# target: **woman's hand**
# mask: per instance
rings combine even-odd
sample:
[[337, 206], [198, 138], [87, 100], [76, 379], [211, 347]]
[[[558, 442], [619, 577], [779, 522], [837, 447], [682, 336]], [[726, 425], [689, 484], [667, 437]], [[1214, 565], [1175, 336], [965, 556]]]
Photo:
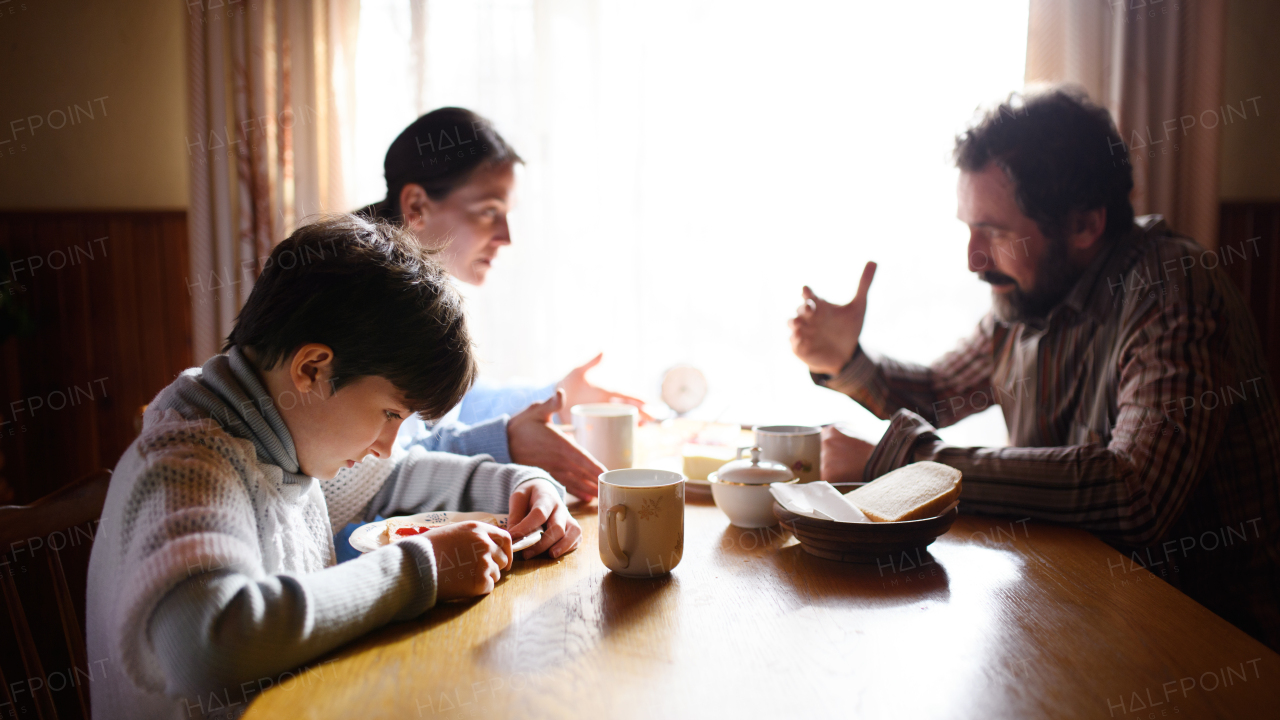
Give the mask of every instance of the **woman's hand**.
[[541, 468], [562, 484], [577, 498], [588, 500], [598, 495], [598, 477], [607, 470], [578, 444], [551, 424], [551, 416], [565, 406], [563, 390], [559, 390], [548, 401], [533, 404], [510, 419], [507, 426], [509, 455], [514, 463]]
[[555, 487], [545, 480], [537, 479], [520, 484], [510, 497], [508, 526], [512, 537], [519, 539], [538, 529], [543, 528], [542, 538], [537, 544], [523, 551], [523, 559], [529, 559], [549, 549], [551, 558], [557, 558], [577, 547], [581, 537], [581, 527], [569, 512]]
[[[623, 403], [632, 405], [638, 408], [641, 422], [646, 422], [654, 420], [643, 408], [645, 402], [639, 398], [601, 388], [592, 384], [585, 377], [586, 373], [601, 362], [604, 353], [600, 353], [584, 364], [571, 370], [556, 387], [565, 391], [565, 409], [571, 408], [576, 405], [591, 403]], [[570, 420], [563, 412], [559, 419], [567, 424]]]
[[473, 521], [469, 521], [436, 528], [422, 535], [431, 541], [437, 572], [437, 601], [469, 598], [490, 593], [501, 577], [501, 571], [509, 567], [512, 561], [511, 536], [508, 532], [490, 524]]

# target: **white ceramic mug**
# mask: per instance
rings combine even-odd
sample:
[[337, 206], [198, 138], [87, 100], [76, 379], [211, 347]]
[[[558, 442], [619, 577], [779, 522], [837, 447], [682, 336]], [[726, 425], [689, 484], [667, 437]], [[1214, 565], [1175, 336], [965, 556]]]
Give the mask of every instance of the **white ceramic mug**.
[[610, 570], [627, 577], [652, 577], [667, 573], [676, 567], [682, 558], [684, 537], [684, 499], [685, 477], [679, 473], [653, 469], [626, 469], [602, 473], [599, 477], [598, 520], [599, 551], [602, 561]]
[[619, 403], [596, 403], [573, 406], [570, 411], [576, 441], [609, 470], [632, 468], [633, 463], [634, 430], [638, 417], [638, 409], [632, 405]]
[[755, 426], [753, 430], [755, 434], [755, 444], [760, 447], [764, 458], [781, 463], [795, 473], [801, 483], [820, 481], [821, 427], [810, 426], [776, 425], [774, 426]]

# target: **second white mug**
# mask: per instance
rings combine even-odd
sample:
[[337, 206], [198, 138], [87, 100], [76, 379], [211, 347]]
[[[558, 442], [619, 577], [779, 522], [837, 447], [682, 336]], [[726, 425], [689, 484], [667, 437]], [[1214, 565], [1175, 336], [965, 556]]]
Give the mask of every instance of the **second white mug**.
[[772, 426], [754, 426], [755, 444], [761, 448], [763, 457], [784, 464], [796, 474], [800, 483], [817, 482], [820, 478], [821, 427], [811, 426], [776, 425]]
[[638, 409], [631, 405], [618, 403], [596, 403], [573, 406], [570, 411], [576, 441], [609, 470], [627, 469], [633, 466], [634, 429], [638, 419]]

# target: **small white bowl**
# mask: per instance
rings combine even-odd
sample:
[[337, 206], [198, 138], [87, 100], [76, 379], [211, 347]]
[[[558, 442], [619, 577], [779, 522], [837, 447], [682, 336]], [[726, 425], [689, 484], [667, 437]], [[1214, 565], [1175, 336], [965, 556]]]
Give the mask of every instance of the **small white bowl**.
[[[777, 525], [779, 521], [772, 512], [774, 499], [769, 490], [770, 483], [753, 484], [735, 483], [720, 480], [717, 473], [711, 473], [708, 477], [711, 487], [711, 493], [716, 504], [728, 517], [733, 526], [748, 529], [762, 528]], [[794, 484], [798, 482], [798, 478], [794, 478], [782, 484]]]

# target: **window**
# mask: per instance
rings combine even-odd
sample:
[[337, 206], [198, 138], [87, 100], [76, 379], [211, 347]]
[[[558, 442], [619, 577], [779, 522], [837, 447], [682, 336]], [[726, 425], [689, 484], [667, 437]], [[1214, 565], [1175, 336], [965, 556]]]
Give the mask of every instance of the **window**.
[[[848, 301], [866, 259], [881, 266], [870, 296], [864, 344], [899, 359], [928, 363], [969, 333], [990, 305], [989, 289], [966, 270], [967, 230], [956, 219], [950, 147], [976, 107], [1022, 86], [1027, 28], [1027, 0], [978, 3], [716, 2], [628, 2], [436, 1], [363, 0], [357, 60], [357, 189], [361, 205], [383, 198], [382, 156], [393, 137], [421, 112], [444, 105], [463, 105], [488, 116], [528, 162], [519, 172], [512, 245], [501, 253], [484, 287], [467, 290], [485, 377], [549, 382], [603, 349], [606, 361], [592, 373], [600, 383], [655, 399], [662, 371], [676, 363], [691, 363], [706, 372], [712, 391], [694, 416], [728, 421], [817, 423], [842, 420], [874, 439], [884, 425], [850, 400], [812, 385], [802, 364], [790, 353], [786, 325], [806, 283], [831, 301]], [[1005, 432], [999, 413], [988, 411], [945, 432], [952, 443], [1004, 444]]]

